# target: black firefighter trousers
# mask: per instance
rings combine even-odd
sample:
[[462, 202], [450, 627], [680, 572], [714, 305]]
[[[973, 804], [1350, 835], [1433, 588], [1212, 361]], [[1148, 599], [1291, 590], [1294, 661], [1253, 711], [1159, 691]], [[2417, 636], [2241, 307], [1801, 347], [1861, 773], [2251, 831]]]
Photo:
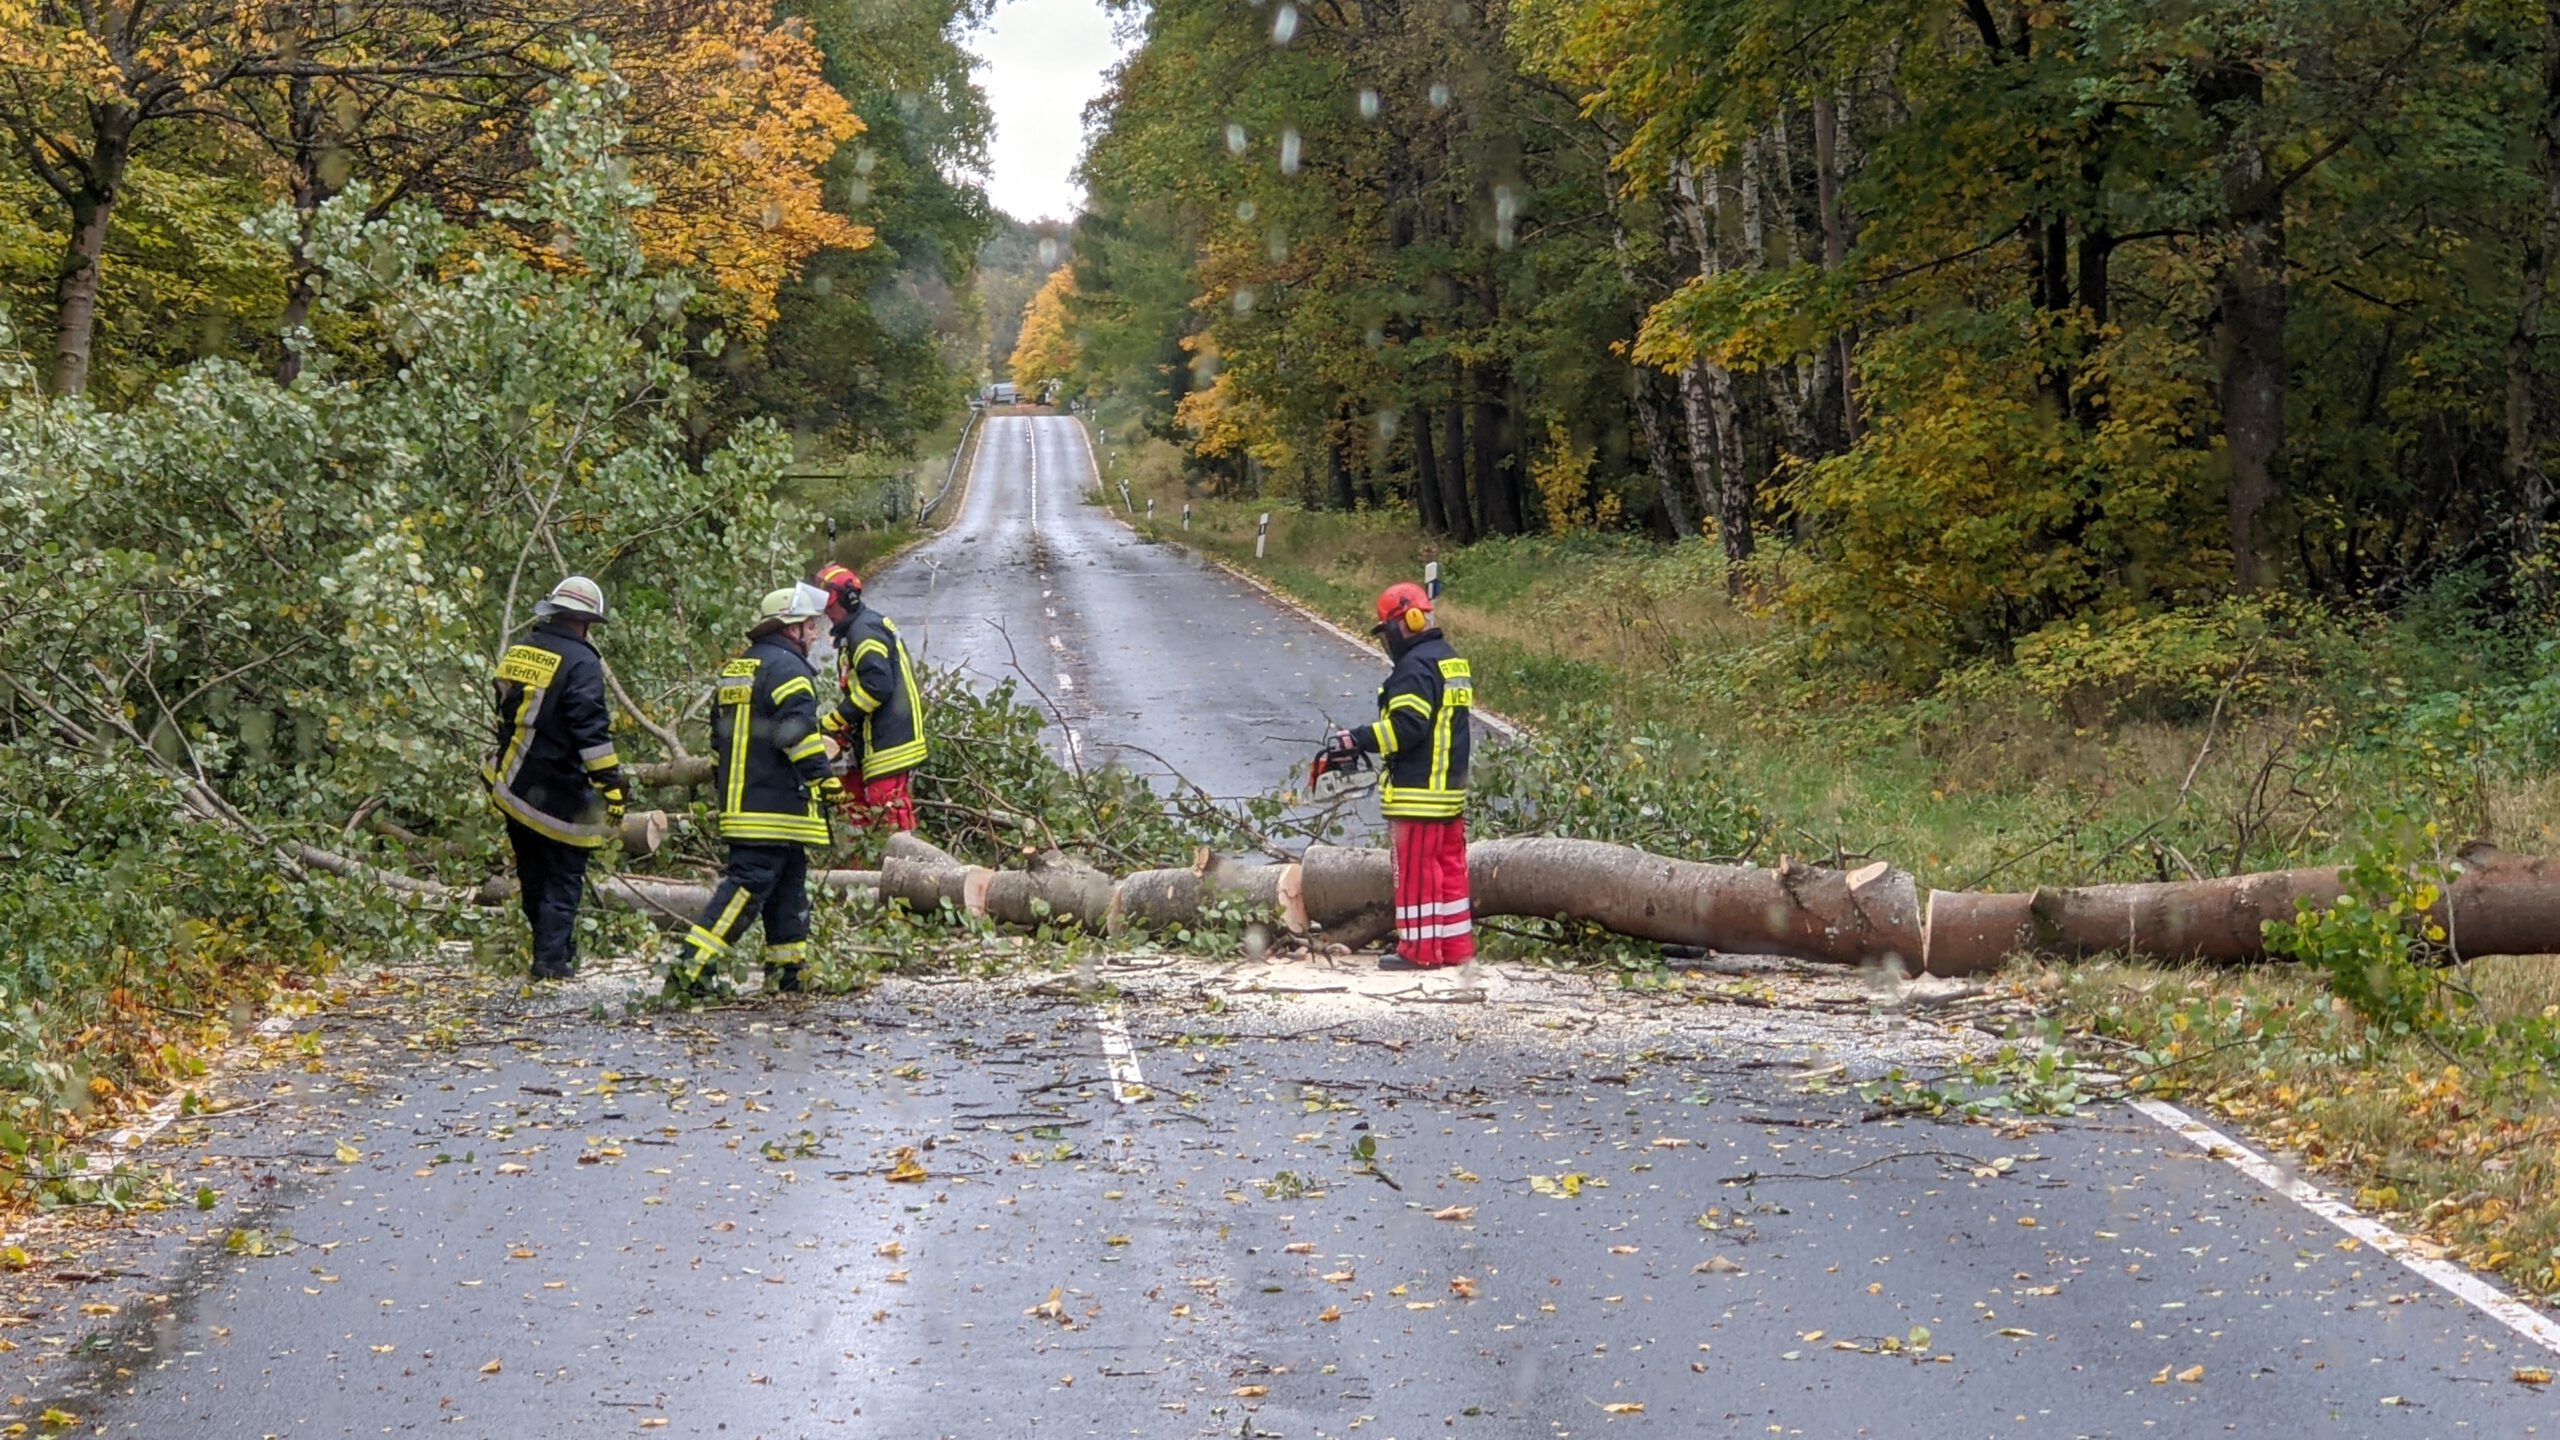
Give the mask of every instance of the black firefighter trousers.
[[575, 930], [591, 851], [543, 835], [510, 819], [506, 828], [515, 859], [522, 910], [532, 936], [532, 976], [537, 979], [566, 979], [576, 971]]

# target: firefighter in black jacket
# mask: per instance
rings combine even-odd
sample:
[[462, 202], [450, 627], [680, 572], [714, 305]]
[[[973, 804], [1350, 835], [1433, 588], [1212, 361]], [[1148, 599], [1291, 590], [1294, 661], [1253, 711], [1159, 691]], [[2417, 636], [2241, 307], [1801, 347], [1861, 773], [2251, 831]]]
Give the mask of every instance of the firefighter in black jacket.
[[822, 709], [821, 729], [845, 749], [850, 782], [845, 810], [848, 823], [858, 828], [885, 826], [905, 833], [916, 829], [911, 774], [927, 757], [923, 702], [913, 662], [891, 619], [863, 603], [860, 576], [842, 564], [829, 564], [819, 574], [818, 585], [828, 596], [827, 616], [836, 642], [837, 691]]
[[829, 845], [831, 832], [822, 806], [840, 798], [843, 787], [830, 771], [818, 726], [818, 677], [806, 658], [826, 607], [823, 593], [806, 584], [767, 593], [743, 654], [725, 664], [714, 692], [713, 749], [720, 806], [717, 829], [729, 845], [726, 874], [671, 965], [666, 992], [675, 999], [705, 998], [726, 985], [718, 964], [760, 918], [764, 926], [768, 989], [798, 991], [811, 915], [807, 892], [808, 847]]
[[1450, 646], [1432, 619], [1432, 599], [1420, 585], [1400, 583], [1383, 591], [1376, 602], [1377, 627], [1394, 667], [1379, 693], [1379, 719], [1369, 726], [1336, 733], [1334, 745], [1375, 753], [1385, 763], [1380, 795], [1393, 856], [1398, 953], [1379, 962], [1383, 970], [1461, 965], [1475, 956], [1464, 824], [1473, 692], [1470, 666]]
[[494, 807], [504, 819], [517, 870], [522, 908], [532, 935], [532, 977], [537, 980], [565, 979], [576, 973], [575, 928], [589, 857], [625, 816], [624, 779], [613, 741], [600, 655], [587, 638], [589, 627], [605, 618], [605, 599], [595, 581], [575, 575], [563, 579], [535, 608], [535, 625], [500, 658], [494, 682], [495, 748], [481, 768]]

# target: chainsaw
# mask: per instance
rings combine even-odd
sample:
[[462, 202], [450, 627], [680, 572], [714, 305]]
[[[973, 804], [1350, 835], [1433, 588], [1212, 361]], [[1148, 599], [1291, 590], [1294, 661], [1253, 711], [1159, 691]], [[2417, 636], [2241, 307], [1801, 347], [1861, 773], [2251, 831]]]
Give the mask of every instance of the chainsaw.
[[1368, 770], [1371, 765], [1371, 755], [1348, 742], [1348, 731], [1337, 731], [1318, 752], [1309, 766], [1307, 788], [1312, 792], [1326, 775], [1349, 775]]

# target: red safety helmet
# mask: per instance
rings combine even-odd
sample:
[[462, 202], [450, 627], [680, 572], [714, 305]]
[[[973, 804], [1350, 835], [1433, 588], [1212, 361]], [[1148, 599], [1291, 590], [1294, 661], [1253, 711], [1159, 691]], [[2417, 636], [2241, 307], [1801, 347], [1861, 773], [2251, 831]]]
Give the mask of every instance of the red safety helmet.
[[820, 570], [815, 584], [829, 596], [831, 610], [840, 609], [848, 612], [859, 603], [863, 585], [858, 574], [850, 568], [839, 563], [829, 563]]
[[1398, 632], [1409, 637], [1430, 627], [1433, 603], [1429, 594], [1421, 585], [1410, 582], [1399, 582], [1382, 591], [1376, 600], [1375, 610], [1378, 620], [1374, 633]]

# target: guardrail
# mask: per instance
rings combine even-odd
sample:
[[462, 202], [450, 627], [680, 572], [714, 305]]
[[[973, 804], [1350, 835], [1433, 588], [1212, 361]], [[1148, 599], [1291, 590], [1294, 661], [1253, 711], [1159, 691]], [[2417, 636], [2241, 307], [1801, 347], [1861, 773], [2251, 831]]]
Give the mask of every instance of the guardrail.
[[959, 469], [970, 452], [970, 440], [984, 412], [983, 408], [973, 406], [955, 447], [943, 488], [929, 500], [919, 500], [916, 520], [919, 525], [947, 498], [955, 482]]

